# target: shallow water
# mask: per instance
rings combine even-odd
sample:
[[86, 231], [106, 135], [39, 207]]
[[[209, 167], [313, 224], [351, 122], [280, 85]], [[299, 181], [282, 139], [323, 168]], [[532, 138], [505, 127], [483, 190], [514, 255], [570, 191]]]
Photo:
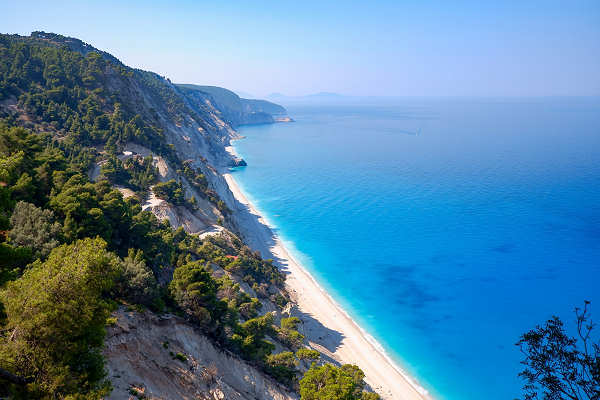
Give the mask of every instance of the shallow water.
[[584, 299], [592, 300], [592, 312], [600, 316], [600, 120], [600, 98], [574, 99], [412, 99], [321, 105], [290, 105], [286, 107], [296, 123], [241, 127], [239, 132], [247, 137], [234, 145], [250, 166], [235, 170], [234, 178], [318, 280], [386, 349], [402, 366], [439, 399], [512, 399], [519, 395], [520, 352], [515, 345], [519, 335], [554, 314], [571, 319], [573, 307], [581, 305]]

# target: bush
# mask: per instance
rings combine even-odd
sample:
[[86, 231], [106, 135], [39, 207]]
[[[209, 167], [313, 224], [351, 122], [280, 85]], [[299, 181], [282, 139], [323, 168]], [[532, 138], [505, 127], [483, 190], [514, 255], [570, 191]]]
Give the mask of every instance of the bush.
[[4, 336], [0, 336], [0, 364], [11, 367], [12, 372], [20, 376], [34, 379], [29, 389], [41, 397], [52, 395], [62, 397], [68, 394], [102, 391], [104, 375], [103, 360], [100, 352], [105, 334], [105, 326], [112, 307], [106, 296], [119, 275], [120, 263], [118, 257], [106, 250], [106, 243], [100, 239], [84, 239], [69, 245], [63, 245], [54, 249], [46, 262], [36, 261], [19, 279], [8, 283], [0, 295], [7, 316]]
[[175, 205], [184, 205], [185, 203], [184, 191], [182, 185], [174, 180], [172, 179], [168, 181], [163, 183], [158, 183], [152, 187], [153, 192], [157, 197], [167, 201]]
[[227, 304], [217, 299], [216, 295], [217, 291], [217, 284], [203, 265], [198, 261], [185, 264], [175, 269], [172, 280], [169, 286], [171, 294], [177, 303], [190, 319], [199, 324], [203, 329], [215, 333], [220, 327], [220, 320], [224, 315], [227, 310]]
[[19, 247], [15, 247], [5, 243], [0, 243], [0, 286], [7, 281], [17, 278], [19, 274], [19, 268], [24, 266], [31, 261], [32, 256], [30, 248]]
[[294, 356], [294, 353], [290, 352], [283, 352], [273, 355], [269, 355], [266, 360], [266, 368], [267, 372], [281, 382], [287, 384], [291, 384], [295, 379], [297, 370], [295, 368], [298, 362]]
[[321, 354], [317, 351], [312, 349], [302, 348], [296, 351], [296, 357], [300, 360], [310, 360], [315, 361], [319, 359]]
[[304, 336], [296, 330], [297, 327], [301, 322], [299, 318], [295, 317], [291, 317], [287, 318], [282, 318], [280, 323], [281, 329], [278, 330], [280, 340], [292, 348], [297, 348], [301, 346], [304, 340]]
[[377, 394], [364, 391], [364, 373], [357, 366], [348, 364], [338, 367], [328, 364], [319, 367], [313, 364], [300, 381], [300, 392], [302, 400], [376, 400], [380, 398]]
[[282, 318], [280, 323], [281, 329], [286, 330], [296, 330], [301, 321], [298, 317], [291, 317], [287, 318]]
[[187, 356], [180, 352], [179, 352], [175, 354], [174, 358], [182, 362], [187, 362]]
[[11, 229], [9, 233], [10, 242], [18, 246], [30, 247], [35, 258], [45, 258], [53, 248], [59, 245], [59, 236], [62, 232], [62, 228], [60, 224], [54, 221], [54, 215], [52, 211], [39, 208], [32, 204], [23, 201], [19, 201], [14, 208], [13, 213], [10, 219]]
[[156, 280], [154, 274], [151, 269], [147, 267], [144, 258], [142, 250], [129, 249], [127, 257], [124, 258], [122, 263], [123, 271], [123, 282], [121, 290], [121, 295], [133, 302], [149, 306], [153, 306], [155, 300], [158, 295], [158, 289]]
[[248, 320], [238, 327], [237, 331], [232, 337], [233, 344], [242, 354], [245, 358], [252, 360], [264, 360], [274, 350], [275, 346], [264, 339], [266, 335], [274, 334], [273, 324], [274, 316], [270, 312], [262, 316]]

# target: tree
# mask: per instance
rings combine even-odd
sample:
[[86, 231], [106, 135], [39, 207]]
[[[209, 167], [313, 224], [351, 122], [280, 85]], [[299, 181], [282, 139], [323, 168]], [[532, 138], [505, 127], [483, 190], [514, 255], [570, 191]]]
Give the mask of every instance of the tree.
[[297, 366], [298, 362], [292, 352], [287, 351], [267, 356], [266, 360], [267, 372], [281, 382], [286, 384], [290, 384], [295, 380], [297, 371], [295, 367]]
[[37, 261], [17, 280], [7, 283], [6, 288], [0, 292], [0, 299], [5, 306], [6, 322], [0, 338], [0, 367], [24, 379], [33, 380], [27, 387], [28, 392], [36, 397], [55, 395], [62, 397], [68, 394], [98, 392], [104, 389], [103, 380], [104, 376], [103, 359], [100, 352], [105, 334], [106, 319], [110, 315], [111, 303], [105, 298], [119, 274], [120, 264], [118, 257], [106, 250], [106, 244], [103, 240], [86, 238], [69, 245], [56, 247], [45, 262]]
[[13, 244], [31, 248], [34, 258], [45, 258], [50, 252], [55, 247], [59, 244], [58, 238], [62, 230], [61, 224], [54, 222], [54, 215], [52, 211], [48, 210], [43, 210], [30, 203], [19, 201], [16, 205], [10, 219], [10, 223], [12, 227], [9, 233], [9, 238]]
[[185, 203], [184, 190], [181, 184], [177, 182], [173, 179], [163, 183], [158, 183], [152, 187], [153, 192], [157, 197], [170, 202], [175, 205], [182, 205]]
[[319, 359], [320, 358], [320, 354], [318, 351], [311, 349], [306, 348], [302, 348], [296, 351], [296, 357], [300, 360], [311, 360], [315, 361]]
[[0, 286], [5, 282], [16, 278], [19, 274], [19, 268], [24, 266], [31, 261], [31, 250], [23, 247], [15, 247], [5, 243], [0, 243]]
[[280, 323], [281, 329], [279, 329], [279, 338], [286, 344], [292, 348], [298, 348], [301, 346], [304, 339], [304, 336], [297, 331], [297, 327], [301, 322], [299, 318], [295, 317], [290, 317], [288, 318], [282, 318]]
[[158, 294], [158, 289], [156, 279], [153, 272], [145, 263], [142, 250], [129, 249], [128, 254], [123, 260], [123, 276], [122, 295], [133, 302], [150, 306], [156, 298]]
[[274, 333], [273, 325], [274, 317], [272, 313], [267, 313], [264, 315], [248, 320], [239, 326], [236, 333], [232, 335], [232, 343], [243, 355], [246, 359], [263, 361], [276, 348], [273, 344], [265, 339], [265, 336]]
[[526, 358], [521, 362], [526, 368], [518, 375], [526, 381], [523, 387], [525, 400], [560, 400], [564, 399], [577, 400], [600, 400], [600, 342], [593, 342], [591, 334], [595, 324], [589, 319], [588, 308], [590, 303], [586, 301], [583, 310], [577, 307], [575, 311], [576, 317], [577, 337], [568, 336], [563, 327], [563, 322], [556, 316], [550, 319], [542, 326], [538, 326], [534, 329], [522, 335], [517, 344]]
[[345, 364], [340, 367], [336, 367], [330, 364], [326, 364], [320, 367], [313, 363], [311, 367], [300, 381], [300, 392], [302, 400], [375, 400], [380, 398], [377, 394], [364, 391], [364, 374], [356, 365]]
[[214, 332], [218, 329], [220, 320], [227, 310], [227, 304], [223, 301], [218, 300], [216, 296], [217, 292], [217, 284], [200, 261], [185, 264], [175, 269], [169, 288], [173, 297], [178, 304], [188, 316], [192, 320], [197, 323], [206, 330]]

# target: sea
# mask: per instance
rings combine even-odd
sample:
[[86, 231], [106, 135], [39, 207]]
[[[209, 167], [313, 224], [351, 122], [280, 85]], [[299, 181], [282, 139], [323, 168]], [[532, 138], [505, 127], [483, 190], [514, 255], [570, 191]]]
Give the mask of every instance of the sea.
[[572, 333], [575, 319], [574, 309], [591, 300], [591, 315], [600, 321], [600, 98], [369, 98], [283, 104], [295, 122], [240, 127], [244, 139], [233, 142], [236, 150], [249, 164], [234, 170], [233, 176], [250, 200], [268, 220], [294, 256], [407, 373], [413, 376], [437, 400], [508, 400], [521, 397], [523, 381], [519, 377], [523, 355], [515, 344], [522, 334], [557, 314]]

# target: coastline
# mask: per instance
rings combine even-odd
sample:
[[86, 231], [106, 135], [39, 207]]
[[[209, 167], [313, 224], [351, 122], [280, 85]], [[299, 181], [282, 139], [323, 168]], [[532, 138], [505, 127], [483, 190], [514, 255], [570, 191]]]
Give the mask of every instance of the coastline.
[[[311, 345], [336, 361], [342, 363], [356, 364], [364, 371], [366, 383], [384, 399], [413, 400], [432, 400], [427, 391], [416, 383], [415, 379], [402, 370], [386, 353], [382, 346], [350, 317], [346, 311], [327, 293], [301, 264], [294, 259], [281, 240], [273, 231], [271, 226], [247, 198], [230, 172], [226, 171], [223, 176], [239, 207], [235, 210], [237, 223], [251, 246], [262, 253], [263, 257], [274, 259], [276, 264], [286, 273], [286, 287], [305, 322], [302, 331]], [[233, 147], [229, 146], [225, 149], [232, 154], [237, 156]]]

